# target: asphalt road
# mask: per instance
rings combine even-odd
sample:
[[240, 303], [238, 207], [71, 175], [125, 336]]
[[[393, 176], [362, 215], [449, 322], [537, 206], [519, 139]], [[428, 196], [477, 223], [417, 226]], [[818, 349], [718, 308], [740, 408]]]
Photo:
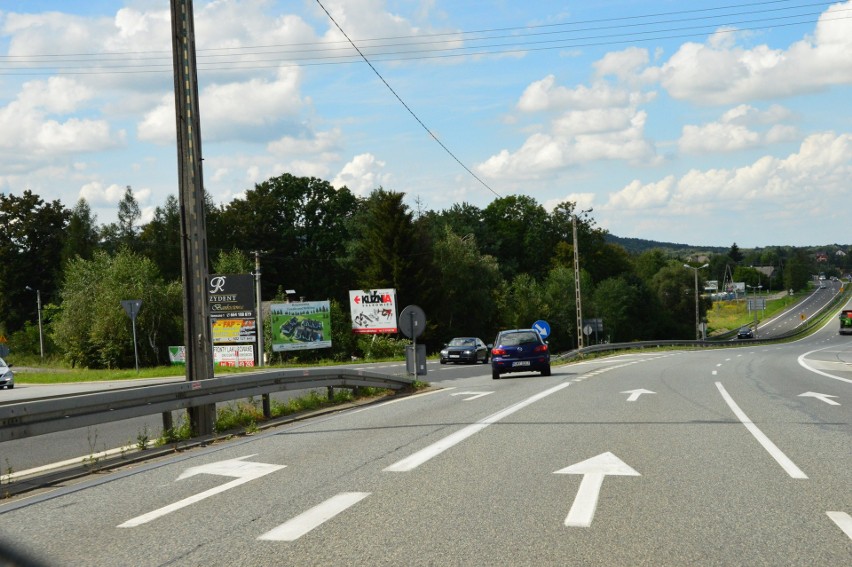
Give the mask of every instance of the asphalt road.
[[428, 377], [437, 388], [427, 393], [313, 419], [90, 479], [86, 482], [0, 505], [0, 537], [55, 565], [607, 565], [700, 565], [835, 566], [852, 564], [852, 338], [839, 336], [833, 322], [811, 338], [782, 345], [738, 345], [725, 349], [630, 354], [555, 367], [552, 377], [519, 374], [492, 381], [486, 366], [462, 367]]

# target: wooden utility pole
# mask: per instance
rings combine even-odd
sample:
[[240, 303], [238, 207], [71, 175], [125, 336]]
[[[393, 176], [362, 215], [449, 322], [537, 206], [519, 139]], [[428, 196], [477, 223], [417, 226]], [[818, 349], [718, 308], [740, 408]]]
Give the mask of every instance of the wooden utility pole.
[[[198, 97], [193, 5], [192, 0], [171, 0], [172, 41], [174, 76], [180, 206], [181, 248], [183, 288], [184, 340], [186, 351], [186, 377], [189, 382], [214, 378], [211, 333], [208, 317], [207, 298], [208, 262], [205, 219], [199, 108]], [[215, 403], [188, 409], [193, 435], [209, 435], [214, 431]]]

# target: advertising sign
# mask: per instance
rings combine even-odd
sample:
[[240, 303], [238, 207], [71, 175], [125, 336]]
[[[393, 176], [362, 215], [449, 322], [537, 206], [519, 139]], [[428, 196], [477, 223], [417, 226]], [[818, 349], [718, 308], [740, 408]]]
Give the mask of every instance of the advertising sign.
[[332, 346], [331, 334], [330, 301], [314, 301], [271, 304], [269, 318], [272, 334], [272, 348], [273, 352], [327, 348]]
[[168, 346], [170, 362], [173, 365], [186, 365], [186, 351], [184, 346]]
[[213, 345], [214, 366], [231, 367], [255, 367], [254, 358], [255, 349], [254, 345], [247, 344], [245, 345]]
[[255, 343], [257, 339], [255, 319], [213, 319], [211, 327], [213, 343]]
[[[255, 367], [254, 356], [255, 350], [254, 345], [213, 345], [214, 366], [243, 367]], [[170, 362], [174, 366], [186, 364], [186, 350], [184, 346], [168, 346]]]
[[394, 289], [379, 289], [375, 290], [349, 290], [350, 309], [353, 332], [363, 334], [396, 333], [398, 329], [396, 310], [396, 295]]
[[208, 283], [208, 304], [211, 318], [255, 318], [254, 280], [254, 276], [247, 274], [214, 274], [209, 276]]

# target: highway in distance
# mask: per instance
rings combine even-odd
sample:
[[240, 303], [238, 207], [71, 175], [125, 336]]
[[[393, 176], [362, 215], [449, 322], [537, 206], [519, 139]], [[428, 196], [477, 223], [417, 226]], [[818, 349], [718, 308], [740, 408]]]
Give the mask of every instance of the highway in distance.
[[418, 395], [331, 414], [102, 475], [49, 492], [0, 503], [0, 539], [48, 565], [391, 565], [730, 566], [852, 566], [852, 337], [838, 336], [835, 320], [808, 339], [775, 345], [729, 343], [731, 348], [638, 352], [556, 366], [551, 377], [516, 373], [494, 381], [487, 366], [467, 367], [465, 373], [429, 372], [434, 389]]

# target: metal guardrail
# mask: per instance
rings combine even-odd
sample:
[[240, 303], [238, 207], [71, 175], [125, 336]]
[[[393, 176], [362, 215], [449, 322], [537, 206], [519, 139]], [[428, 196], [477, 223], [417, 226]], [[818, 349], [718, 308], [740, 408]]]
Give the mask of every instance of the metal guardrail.
[[717, 347], [729, 345], [764, 344], [797, 338], [812, 332], [814, 328], [823, 325], [829, 316], [834, 316], [849, 298], [850, 291], [838, 294], [820, 310], [802, 324], [790, 331], [769, 337], [749, 339], [734, 339], [734, 331], [727, 335], [714, 340], [672, 340], [638, 341], [623, 343], [615, 343], [592, 345], [560, 354], [555, 357], [560, 360], [568, 360], [586, 354], [621, 350], [640, 349], [674, 346], [705, 347]]
[[164, 422], [169, 419], [172, 411], [288, 390], [301, 390], [328, 387], [348, 388], [369, 387], [398, 390], [411, 389], [414, 378], [388, 375], [353, 369], [308, 369], [293, 371], [273, 371], [220, 377], [207, 380], [147, 386], [122, 390], [88, 393], [58, 398], [27, 401], [0, 406], [0, 442], [160, 413], [164, 414]]

